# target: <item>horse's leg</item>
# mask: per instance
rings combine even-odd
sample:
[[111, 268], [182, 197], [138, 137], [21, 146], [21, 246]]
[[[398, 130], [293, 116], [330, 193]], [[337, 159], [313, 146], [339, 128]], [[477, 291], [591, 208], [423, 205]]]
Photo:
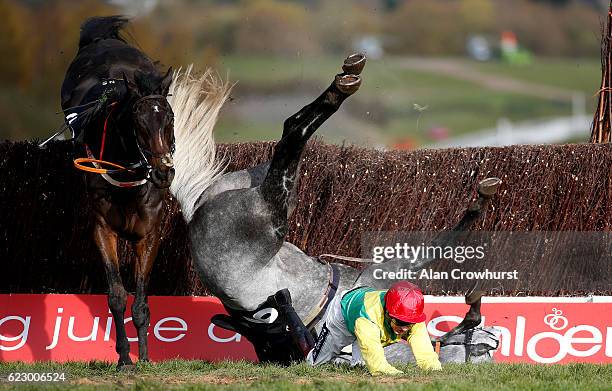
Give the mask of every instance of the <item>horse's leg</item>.
[[496, 194], [501, 182], [500, 178], [490, 177], [479, 182], [478, 191], [478, 198], [470, 204], [463, 217], [450, 231], [444, 232], [433, 240], [432, 245], [449, 245], [462, 236], [462, 233], [468, 231], [473, 224], [482, 216], [482, 212], [486, 209], [492, 197]]
[[130, 349], [125, 330], [124, 317], [127, 301], [127, 293], [124, 288], [120, 275], [118, 254], [117, 249], [117, 234], [100, 218], [95, 224], [94, 233], [94, 239], [101, 253], [105, 268], [109, 288], [108, 299], [108, 304], [112, 314], [115, 323], [116, 335], [116, 351], [119, 355], [118, 368], [128, 365], [133, 365], [129, 355]]
[[137, 330], [139, 351], [139, 361], [148, 361], [147, 333], [150, 320], [150, 312], [147, 300], [147, 290], [151, 269], [158, 252], [160, 237], [159, 233], [155, 231], [136, 243], [136, 250], [137, 258], [135, 266], [136, 293], [134, 302], [132, 306], [132, 316], [134, 324]]
[[[481, 217], [491, 199], [496, 193], [501, 182], [498, 178], [488, 178], [479, 182], [478, 193], [478, 199], [469, 205], [461, 220], [449, 231], [443, 232], [434, 239], [430, 244], [436, 246], [452, 246], [461, 238], [468, 234], [467, 230]], [[425, 267], [432, 262], [439, 259], [435, 258], [422, 257], [413, 262], [407, 261], [404, 259], [394, 259], [383, 263], [370, 265], [362, 271], [357, 280], [355, 281], [354, 286], [369, 286], [378, 289], [387, 289], [396, 281], [392, 279], [382, 279], [374, 277], [374, 273], [378, 270], [381, 272], [397, 272], [405, 270], [411, 270], [417, 272]], [[470, 290], [475, 293], [475, 287]]]
[[473, 328], [477, 326], [481, 323], [481, 299], [484, 294], [484, 291], [478, 291], [474, 289], [465, 296], [466, 304], [470, 305], [470, 308], [460, 323], [438, 339], [443, 342], [447, 339], [452, 336]]
[[[285, 125], [282, 136], [283, 138], [295, 128], [286, 125], [289, 123], [296, 123], [304, 120], [308, 115], [312, 115], [316, 110], [322, 99], [329, 90], [328, 89], [318, 98], [312, 103], [304, 107], [285, 121]], [[345, 75], [359, 75], [362, 71], [366, 62], [365, 54], [357, 53], [351, 55], [346, 58], [342, 67], [343, 73], [336, 75], [341, 77]], [[349, 95], [355, 92], [359, 86], [356, 87]], [[332, 84], [332, 86], [335, 84], [336, 80]], [[339, 107], [339, 103], [337, 109]]]
[[343, 67], [344, 72], [337, 75], [329, 87], [313, 102], [303, 108], [284, 122], [283, 137], [276, 145], [269, 169], [261, 187], [261, 191], [264, 199], [271, 209], [276, 233], [279, 238], [284, 237], [287, 231], [287, 213], [289, 206], [289, 201], [293, 188], [302, 152], [308, 140], [313, 134], [331, 115], [337, 111], [344, 100], [357, 91], [361, 83], [359, 75], [365, 63], [365, 57], [361, 55], [354, 55], [347, 58]]

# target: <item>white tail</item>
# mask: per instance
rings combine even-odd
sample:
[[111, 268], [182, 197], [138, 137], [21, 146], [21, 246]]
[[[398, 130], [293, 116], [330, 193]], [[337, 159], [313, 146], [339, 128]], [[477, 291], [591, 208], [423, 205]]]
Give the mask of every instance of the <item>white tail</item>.
[[196, 75], [192, 74], [192, 64], [184, 72], [180, 69], [174, 73], [168, 99], [174, 113], [175, 153], [173, 158], [174, 162], [175, 176], [170, 187], [170, 191], [180, 203], [183, 215], [186, 221], [190, 221], [194, 213], [195, 205], [202, 192], [212, 184], [223, 172], [225, 165], [221, 159], [217, 159], [213, 131], [220, 109], [229, 96], [231, 85], [227, 82], [214, 75], [210, 68], [202, 74]]

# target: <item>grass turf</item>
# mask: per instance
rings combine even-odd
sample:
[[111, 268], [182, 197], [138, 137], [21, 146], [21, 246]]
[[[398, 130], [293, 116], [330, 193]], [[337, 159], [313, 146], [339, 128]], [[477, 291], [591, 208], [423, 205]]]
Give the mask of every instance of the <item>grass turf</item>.
[[[473, 131], [496, 126], [498, 118], [504, 117], [514, 122], [533, 119], [572, 115], [571, 102], [544, 98], [500, 90], [493, 90], [455, 76], [427, 71], [404, 69], [398, 59], [369, 60], [363, 75], [363, 84], [358, 94], [350, 100], [361, 102], [349, 112], [353, 118], [369, 123], [373, 118], [378, 132], [385, 137], [387, 142], [409, 138], [420, 143], [429, 141], [428, 130], [435, 127], [447, 128], [453, 137]], [[238, 82], [238, 89], [245, 87], [249, 92], [281, 86], [288, 92], [292, 91], [304, 96], [304, 104], [308, 103], [317, 95], [301, 91], [306, 87], [324, 89], [341, 66], [341, 58], [328, 56], [315, 59], [228, 56], [219, 64], [221, 69], [228, 69], [230, 79]], [[533, 64], [521, 67], [495, 62], [484, 64], [466, 60], [454, 59], [457, 63], [487, 75], [497, 75], [529, 83], [577, 91], [585, 94], [587, 113], [593, 112], [596, 101], [592, 94], [599, 88], [601, 74], [597, 59], [536, 59]], [[255, 124], [247, 118], [229, 120], [222, 115], [217, 133], [218, 139], [225, 142], [251, 140], [263, 140], [276, 139], [282, 124]], [[415, 104], [426, 109], [421, 111], [415, 109]]]
[[[164, 362], [139, 364], [135, 370], [127, 372], [117, 372], [113, 364], [102, 362], [60, 364], [56, 363], [25, 364], [21, 363], [0, 363], [1, 387], [14, 387], [16, 383], [7, 383], [5, 379], [9, 372], [66, 372], [68, 381], [61, 383], [44, 383], [46, 388], [59, 389], [136, 389], [140, 390], [183, 389], [217, 389], [221, 388], [275, 390], [363, 390], [394, 389], [419, 390], [565, 390], [610, 390], [612, 382], [612, 365], [577, 364], [561, 365], [495, 364], [478, 365], [458, 364], [444, 366], [441, 372], [423, 372], [412, 366], [399, 367], [406, 372], [400, 376], [370, 376], [364, 368], [353, 368], [329, 365], [313, 368], [303, 363], [285, 367], [270, 365], [259, 365], [247, 362], [229, 362], [211, 363], [200, 361], [173, 360]], [[38, 389], [42, 383], [18, 384], [19, 389]]]
[[[451, 137], [495, 126], [499, 118], [503, 117], [516, 122], [526, 120], [570, 115], [572, 110], [570, 101], [561, 101], [488, 88], [455, 75], [403, 68], [400, 59], [391, 57], [378, 60], [370, 59], [364, 71], [362, 89], [345, 105], [345, 115], [355, 122], [328, 124], [327, 142], [351, 141], [350, 131], [356, 122], [375, 130], [381, 144], [392, 145], [395, 141], [412, 140], [419, 144], [430, 142], [429, 130], [436, 127], [447, 128]], [[230, 81], [238, 82], [236, 93], [239, 100], [245, 94], [251, 94], [262, 103], [284, 94], [298, 99], [298, 104], [291, 102], [287, 112], [293, 113], [316, 97], [318, 93], [328, 86], [334, 74], [339, 71], [344, 56], [301, 57], [285, 58], [254, 56], [225, 56], [220, 58], [217, 68], [222, 75], [228, 74]], [[499, 76], [547, 86], [579, 91], [585, 94], [587, 114], [594, 110], [596, 101], [593, 95], [599, 87], [601, 75], [599, 61], [595, 59], [556, 59], [536, 58], [531, 65], [519, 67], [497, 62], [483, 63], [460, 59], [449, 60], [488, 76]], [[62, 122], [61, 116], [54, 114], [59, 104], [57, 98], [47, 101], [33, 97], [33, 92], [20, 92], [9, 89], [0, 90], [0, 102], [4, 108], [0, 110], [0, 138], [18, 139], [49, 136]], [[248, 112], [236, 118], [222, 113], [216, 132], [217, 140], [221, 142], [276, 140], [282, 131], [284, 116], [272, 115], [270, 120], [260, 115], [256, 120]], [[279, 113], [283, 107], [268, 106], [261, 110]], [[422, 112], [414, 107], [427, 107]]]

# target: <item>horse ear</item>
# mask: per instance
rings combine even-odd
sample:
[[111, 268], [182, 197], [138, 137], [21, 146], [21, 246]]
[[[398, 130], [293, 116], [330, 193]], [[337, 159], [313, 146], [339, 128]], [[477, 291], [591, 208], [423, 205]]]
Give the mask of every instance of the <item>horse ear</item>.
[[142, 91], [146, 90], [144, 88], [146, 84], [145, 76], [143, 72], [136, 70], [134, 73], [134, 80], [136, 87], [137, 91]]
[[128, 92], [130, 89], [129, 83], [127, 77], [127, 76], [124, 71], [122, 74], [122, 76], [123, 82], [126, 89]]
[[122, 75], [123, 82], [127, 96], [130, 96], [134, 91], [133, 85], [129, 82], [127, 75], [126, 75], [124, 71]]
[[167, 96], [173, 77], [173, 72], [172, 67], [169, 67], [168, 71], [167, 72], [163, 78], [160, 85], [160, 95]]

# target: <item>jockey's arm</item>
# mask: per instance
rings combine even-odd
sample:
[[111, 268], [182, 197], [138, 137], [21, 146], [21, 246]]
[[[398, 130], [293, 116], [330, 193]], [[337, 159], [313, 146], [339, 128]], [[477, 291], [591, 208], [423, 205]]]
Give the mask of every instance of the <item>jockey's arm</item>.
[[403, 372], [389, 364], [385, 357], [380, 335], [381, 331], [376, 324], [364, 317], [359, 317], [355, 322], [355, 333], [363, 359], [368, 369], [372, 375], [387, 374], [401, 374]]
[[441, 370], [441, 365], [438, 356], [434, 350], [424, 322], [422, 323], [418, 323], [413, 326], [407, 340], [410, 346], [419, 368], [427, 370]]

